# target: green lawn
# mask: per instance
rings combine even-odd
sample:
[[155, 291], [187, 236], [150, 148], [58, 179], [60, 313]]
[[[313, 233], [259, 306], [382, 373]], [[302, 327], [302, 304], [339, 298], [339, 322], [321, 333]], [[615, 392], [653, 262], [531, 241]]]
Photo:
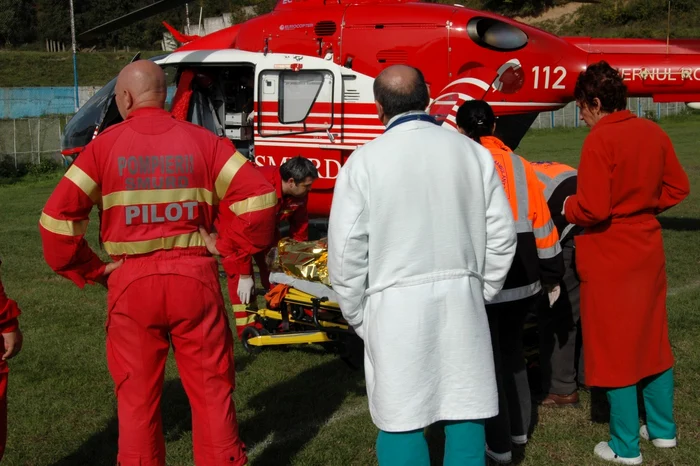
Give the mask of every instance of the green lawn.
[[[74, 86], [72, 52], [64, 52], [5, 51], [0, 50], [0, 87]], [[129, 63], [139, 50], [134, 51], [81, 53], [77, 54], [78, 85], [83, 86], [103, 86], [117, 75], [122, 68]], [[141, 56], [144, 59], [167, 53], [160, 51], [142, 51]]]
[[[40, 211], [59, 176], [0, 186], [0, 253], [3, 259], [3, 281], [9, 295], [18, 301], [23, 311], [21, 323], [25, 336], [25, 349], [10, 365], [9, 434], [5, 463], [9, 465], [114, 465], [117, 435], [113, 386], [106, 367], [104, 346], [105, 292], [100, 286], [81, 289], [53, 274], [43, 261], [37, 225]], [[377, 431], [368, 414], [362, 372], [353, 371], [336, 357], [315, 347], [281, 350], [265, 350], [256, 357], [248, 356], [237, 342], [237, 388], [235, 394], [242, 437], [248, 446], [252, 465], [375, 465], [374, 444]], [[671, 337], [677, 359], [677, 413], [680, 447], [673, 451], [656, 450], [648, 444], [642, 445], [646, 465], [700, 465], [700, 236], [700, 155], [696, 152], [700, 142], [700, 116], [663, 122], [691, 179], [693, 193], [683, 204], [663, 216], [668, 264]], [[540, 410], [537, 427], [524, 453], [523, 465], [596, 465], [591, 451], [598, 441], [607, 439], [607, 424], [591, 420], [590, 396], [584, 393], [580, 409]], [[163, 400], [163, 413], [169, 465], [191, 465], [191, 418], [188, 404], [171, 357], [168, 365]], [[517, 151], [531, 160], [560, 160], [576, 165], [586, 129], [532, 130]], [[88, 233], [91, 244], [96, 244], [96, 221]]]

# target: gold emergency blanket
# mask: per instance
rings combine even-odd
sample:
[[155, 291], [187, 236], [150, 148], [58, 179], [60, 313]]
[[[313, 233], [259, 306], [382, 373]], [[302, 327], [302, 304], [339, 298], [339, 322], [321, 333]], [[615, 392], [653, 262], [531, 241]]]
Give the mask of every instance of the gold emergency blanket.
[[277, 248], [273, 248], [270, 254], [271, 264], [271, 271], [276, 272], [283, 272], [291, 276], [305, 280], [320, 282], [331, 287], [327, 265], [327, 238], [323, 238], [315, 241], [309, 241], [299, 242], [289, 238], [283, 238], [278, 243]]

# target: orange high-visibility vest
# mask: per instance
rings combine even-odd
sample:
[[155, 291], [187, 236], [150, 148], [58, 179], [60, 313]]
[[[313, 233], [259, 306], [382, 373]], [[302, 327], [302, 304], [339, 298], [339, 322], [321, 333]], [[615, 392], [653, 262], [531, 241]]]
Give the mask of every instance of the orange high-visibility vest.
[[564, 267], [558, 233], [555, 227], [537, 175], [527, 161], [514, 153], [495, 136], [481, 137], [481, 144], [491, 152], [513, 212], [518, 240], [516, 255], [503, 289], [491, 303], [514, 301], [536, 295], [541, 289], [541, 284], [557, 284], [563, 276]]
[[535, 171], [550, 209], [554, 223], [558, 231], [560, 239], [560, 244], [563, 244], [575, 235], [580, 233], [583, 229], [572, 224], [566, 221], [565, 217], [561, 213], [566, 197], [576, 194], [577, 180], [577, 170], [563, 163], [546, 161], [542, 162], [538, 161], [531, 161], [530, 164]]

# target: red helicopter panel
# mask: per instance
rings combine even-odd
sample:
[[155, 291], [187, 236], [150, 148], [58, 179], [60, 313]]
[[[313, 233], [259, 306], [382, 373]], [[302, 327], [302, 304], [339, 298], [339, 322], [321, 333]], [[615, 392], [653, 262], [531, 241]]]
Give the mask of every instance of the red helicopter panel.
[[[684, 102], [694, 107], [700, 106], [700, 40], [597, 39], [586, 37], [561, 37], [498, 15], [452, 5], [392, 0], [279, 0], [274, 11], [203, 37], [184, 36], [169, 28], [184, 45], [175, 52], [195, 52], [189, 56], [174, 54], [194, 67], [222, 59], [219, 77], [233, 73], [227, 66], [254, 70], [256, 82], [253, 112], [252, 158], [260, 165], [279, 165], [286, 158], [301, 154], [315, 162], [321, 176], [310, 197], [310, 212], [317, 216], [328, 216], [335, 177], [352, 150], [377, 137], [384, 129], [376, 116], [372, 90], [373, 79], [387, 66], [402, 63], [418, 67], [425, 75], [433, 101], [429, 111], [454, 130], [454, 117], [461, 102], [471, 99], [488, 100], [499, 117], [498, 135], [514, 149], [539, 113], [558, 109], [572, 101], [577, 76], [590, 64], [604, 59], [620, 70], [628, 86], [630, 96], [651, 96], [657, 101]], [[113, 82], [66, 126], [64, 153], [73, 153], [115, 116], [109, 108]], [[215, 78], [222, 89], [232, 85], [227, 78]], [[216, 50], [237, 50], [240, 54], [222, 54]]]

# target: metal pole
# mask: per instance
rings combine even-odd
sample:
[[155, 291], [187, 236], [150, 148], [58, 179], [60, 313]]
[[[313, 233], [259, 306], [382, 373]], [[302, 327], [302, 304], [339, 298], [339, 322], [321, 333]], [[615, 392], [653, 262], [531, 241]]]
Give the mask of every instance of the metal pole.
[[41, 118], [39, 118], [38, 121], [38, 126], [37, 139], [38, 143], [37, 150], [38, 162], [40, 165], [41, 161], [41, 156], [40, 158], [41, 150], [41, 145], [40, 132], [40, 128]]
[[72, 44], [73, 62], [74, 84], [74, 88], [75, 110], [77, 112], [79, 107], [78, 84], [77, 60], [76, 51], [75, 26], [73, 0], [70, 0], [70, 10], [71, 28]]
[[17, 168], [17, 151], [16, 144], [17, 146], [16, 129], [16, 119], [13, 119], [13, 140], [14, 154], [15, 168]]
[[31, 159], [31, 155], [33, 152], [33, 145], [31, 129], [31, 119], [29, 118], [27, 118], [28, 124], [28, 129], [30, 146], [29, 154], [30, 159]]

